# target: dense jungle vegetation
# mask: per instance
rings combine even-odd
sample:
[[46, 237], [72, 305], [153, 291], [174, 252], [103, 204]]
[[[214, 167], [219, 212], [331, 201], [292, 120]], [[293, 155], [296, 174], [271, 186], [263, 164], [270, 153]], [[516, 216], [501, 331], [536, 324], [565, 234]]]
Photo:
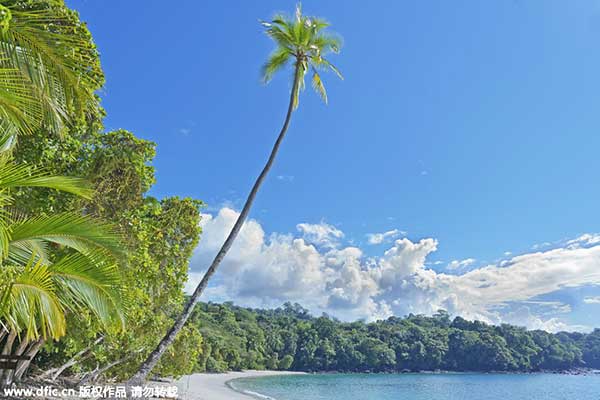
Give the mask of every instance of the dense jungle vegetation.
[[[0, 387], [34, 374], [52, 380], [65, 375], [88, 381], [105, 377], [126, 378], [132, 374], [145, 356], [164, 334], [185, 300], [183, 291], [190, 255], [198, 242], [201, 201], [189, 198], [169, 197], [158, 199], [146, 194], [155, 181], [152, 163], [156, 145], [124, 130], [105, 132], [103, 125], [104, 111], [96, 93], [105, 83], [97, 49], [87, 28], [76, 12], [66, 7], [63, 1], [1, 1], [0, 4], [0, 202], [0, 349], [4, 355], [33, 357], [33, 362], [20, 360], [16, 371], [0, 369]], [[182, 331], [172, 349], [195, 358], [201, 348], [202, 339], [197, 328], [190, 325]], [[192, 364], [188, 360], [166, 354], [154, 373], [169, 375], [190, 372]]]
[[554, 334], [539, 330], [528, 331], [524, 328], [510, 325], [493, 326], [477, 321], [468, 321], [460, 317], [451, 319], [446, 312], [440, 311], [432, 316], [410, 315], [405, 318], [392, 317], [386, 320], [372, 323], [356, 322], [341, 322], [327, 316], [313, 317], [299, 305], [286, 303], [283, 307], [272, 310], [256, 310], [238, 307], [230, 303], [214, 304], [198, 304], [192, 320], [203, 336], [203, 344], [196, 369], [200, 371], [218, 371], [246, 369], [273, 369], [307, 371], [386, 372], [447, 370], [458, 371], [514, 371], [567, 370], [581, 367], [600, 368], [600, 328], [588, 334], [563, 332]]

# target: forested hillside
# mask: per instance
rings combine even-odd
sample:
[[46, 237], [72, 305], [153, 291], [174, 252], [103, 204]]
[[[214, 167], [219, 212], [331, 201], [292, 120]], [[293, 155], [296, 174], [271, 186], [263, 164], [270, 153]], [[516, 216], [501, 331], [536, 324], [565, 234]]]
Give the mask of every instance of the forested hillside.
[[492, 326], [478, 321], [471, 322], [459, 317], [452, 320], [445, 311], [441, 311], [431, 317], [412, 315], [405, 318], [394, 317], [373, 323], [356, 322], [345, 323], [326, 316], [315, 318], [300, 306], [287, 303], [284, 307], [273, 310], [257, 310], [238, 307], [230, 303], [220, 304], [198, 304], [191, 322], [199, 328], [203, 336], [203, 347], [196, 369], [200, 371], [218, 371], [246, 369], [271, 369], [313, 371], [325, 371], [380, 372], [433, 370], [480, 371], [519, 371], [564, 370], [581, 367], [600, 368], [600, 328], [589, 334], [563, 333], [553, 334], [539, 330], [531, 331], [511, 325]]

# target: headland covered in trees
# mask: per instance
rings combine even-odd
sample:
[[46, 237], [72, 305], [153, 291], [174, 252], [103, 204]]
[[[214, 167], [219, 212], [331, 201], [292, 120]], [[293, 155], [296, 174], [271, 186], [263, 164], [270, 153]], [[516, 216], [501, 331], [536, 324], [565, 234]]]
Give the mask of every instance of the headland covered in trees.
[[372, 323], [358, 322], [342, 322], [328, 316], [314, 317], [300, 305], [287, 303], [283, 307], [269, 310], [243, 308], [231, 304], [199, 303], [190, 322], [199, 328], [204, 339], [195, 371], [222, 372], [229, 370], [256, 369], [291, 370], [317, 372], [405, 372], [442, 370], [455, 371], [501, 371], [512, 372], [567, 371], [581, 368], [600, 369], [600, 328], [588, 334], [573, 332], [560, 332], [555, 334], [506, 324], [495, 326], [478, 321], [469, 321], [459, 317], [451, 319], [447, 312], [441, 311], [432, 316], [410, 315], [404, 318], [393, 317]]

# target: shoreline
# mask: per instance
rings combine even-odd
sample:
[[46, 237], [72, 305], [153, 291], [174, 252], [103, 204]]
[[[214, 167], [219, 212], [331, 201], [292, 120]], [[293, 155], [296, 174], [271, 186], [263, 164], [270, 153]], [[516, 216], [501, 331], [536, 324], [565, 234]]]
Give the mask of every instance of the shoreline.
[[253, 378], [282, 375], [301, 375], [306, 373], [301, 372], [287, 371], [265, 371], [249, 370], [247, 371], [220, 373], [197, 373], [183, 377], [173, 382], [178, 388], [179, 399], [188, 400], [246, 400], [255, 399], [258, 397], [238, 390], [230, 382], [242, 378]]
[[[222, 373], [197, 373], [183, 377], [173, 382], [178, 388], [179, 398], [183, 400], [238, 400], [267, 399], [269, 398], [259, 393], [248, 393], [238, 389], [231, 382], [243, 378], [255, 378], [271, 376], [292, 375], [303, 375], [307, 372], [285, 371], [251, 370], [241, 371]], [[437, 374], [495, 374], [510, 375], [547, 374], [576, 375], [600, 375], [600, 371], [591, 369], [584, 371], [547, 371], [525, 372], [493, 372], [459, 371], [445, 371], [441, 370], [435, 371], [405, 372], [397, 372], [393, 374], [414, 374], [418, 375]], [[341, 372], [320, 372], [323, 374], [335, 374]], [[384, 372], [370, 374], [387, 374]]]

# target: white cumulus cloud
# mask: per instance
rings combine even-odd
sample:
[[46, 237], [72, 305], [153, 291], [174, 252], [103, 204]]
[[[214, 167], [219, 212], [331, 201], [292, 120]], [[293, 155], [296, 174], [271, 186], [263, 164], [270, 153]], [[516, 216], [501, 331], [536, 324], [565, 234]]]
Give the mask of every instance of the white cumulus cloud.
[[302, 236], [308, 243], [328, 247], [333, 247], [337, 245], [339, 240], [344, 237], [344, 233], [335, 227], [324, 222], [317, 224], [301, 223], [297, 225], [298, 232], [301, 232]]
[[[345, 234], [334, 226], [323, 222], [316, 224], [302, 223], [297, 225], [298, 234], [266, 234], [258, 221], [250, 219], [245, 223], [234, 245], [224, 260], [215, 280], [208, 289], [204, 300], [232, 300], [240, 304], [255, 307], [279, 306], [286, 301], [299, 302], [316, 314], [325, 312], [345, 320], [363, 319], [372, 320], [411, 313], [430, 314], [444, 308], [452, 314], [494, 323], [508, 322], [551, 331], [582, 328], [568, 325], [561, 316], [570, 311], [569, 306], [560, 303], [535, 301], [537, 297], [569, 287], [600, 284], [600, 245], [594, 245], [587, 236], [561, 247], [513, 257], [498, 265], [491, 264], [463, 273], [448, 274], [427, 268], [427, 258], [437, 250], [438, 242], [433, 237], [414, 240], [404, 238], [395, 240], [384, 253], [376, 257], [366, 256], [360, 248], [341, 244]], [[186, 290], [191, 291], [220, 247], [238, 215], [233, 209], [223, 208], [215, 216], [205, 215], [202, 224], [204, 233], [192, 259], [190, 277]], [[456, 263], [469, 266], [475, 260], [467, 259]], [[540, 307], [551, 310], [551, 314], [538, 312]]]

